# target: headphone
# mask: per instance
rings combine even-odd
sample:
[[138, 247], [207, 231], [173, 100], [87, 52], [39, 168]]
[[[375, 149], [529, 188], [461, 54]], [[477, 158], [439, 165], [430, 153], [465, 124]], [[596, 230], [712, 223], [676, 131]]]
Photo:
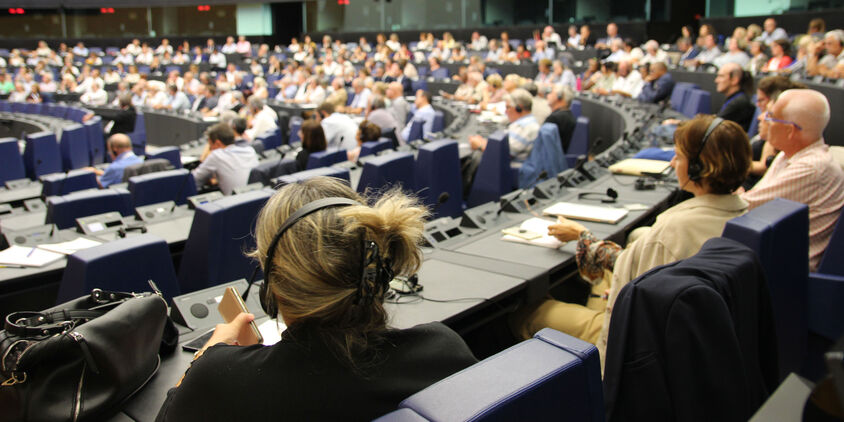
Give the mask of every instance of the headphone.
[[[600, 199], [601, 203], [616, 203], [618, 196], [618, 192], [612, 188], [607, 188], [606, 193], [598, 192], [579, 192], [577, 198], [580, 199]], [[594, 198], [594, 196], [599, 196], [599, 198]]]
[[[352, 199], [340, 197], [330, 197], [313, 201], [306, 204], [290, 215], [273, 238], [268, 249], [264, 264], [264, 280], [260, 289], [260, 303], [262, 308], [272, 319], [278, 316], [278, 308], [269, 287], [269, 275], [272, 270], [272, 260], [280, 240], [284, 233], [292, 226], [300, 220], [313, 213], [326, 208], [343, 206], [360, 205], [360, 203]], [[364, 247], [364, 254], [371, 250], [371, 247]], [[375, 255], [377, 255], [377, 244], [375, 247]]]
[[700, 157], [705, 147], [707, 141], [711, 134], [724, 120], [723, 118], [715, 117], [706, 130], [702, 139], [700, 148], [695, 156], [689, 159], [687, 174], [690, 181], [698, 182], [701, 178], [704, 167]]
[[514, 107], [515, 111], [518, 113], [522, 113], [523, 110], [520, 105], [516, 104]]

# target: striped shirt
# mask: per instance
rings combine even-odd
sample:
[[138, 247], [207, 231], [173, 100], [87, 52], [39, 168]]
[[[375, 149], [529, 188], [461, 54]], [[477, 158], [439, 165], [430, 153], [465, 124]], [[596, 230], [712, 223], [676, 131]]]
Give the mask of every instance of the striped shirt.
[[508, 134], [510, 153], [512, 160], [518, 162], [522, 162], [526, 160], [539, 133], [540, 125], [532, 114], [528, 114], [511, 123], [508, 127]]
[[809, 205], [809, 269], [815, 272], [820, 262], [824, 251], [830, 240], [831, 236], [844, 204], [844, 172], [834, 159], [827, 145], [821, 139], [799, 151], [790, 158], [786, 158], [783, 152], [779, 153], [764, 176], [754, 188], [741, 195], [750, 205], [751, 209], [779, 197]]

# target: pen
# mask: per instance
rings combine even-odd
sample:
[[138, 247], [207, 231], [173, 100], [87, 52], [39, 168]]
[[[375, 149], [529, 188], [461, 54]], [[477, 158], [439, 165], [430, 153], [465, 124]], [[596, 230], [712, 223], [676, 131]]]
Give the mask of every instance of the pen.
[[8, 265], [0, 265], [0, 269], [5, 268], [12, 268], [21, 269], [26, 268], [22, 266]]
[[36, 247], [33, 247], [29, 252], [27, 255], [27, 258], [31, 256], [33, 254], [36, 249]]

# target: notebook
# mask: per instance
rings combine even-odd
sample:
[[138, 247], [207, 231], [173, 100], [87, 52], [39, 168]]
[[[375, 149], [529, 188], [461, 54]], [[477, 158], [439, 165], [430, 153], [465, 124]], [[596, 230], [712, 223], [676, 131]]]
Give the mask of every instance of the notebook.
[[543, 210], [543, 214], [548, 215], [560, 216], [573, 219], [605, 223], [615, 224], [626, 216], [629, 212], [626, 208], [615, 208], [600, 206], [579, 204], [579, 203], [559, 202]]
[[80, 250], [89, 248], [103, 244], [97, 241], [82, 237], [80, 237], [71, 241], [53, 244], [44, 244], [38, 245], [38, 248], [48, 251], [68, 255], [72, 254]]
[[25, 267], [39, 267], [44, 266], [65, 257], [64, 254], [49, 251], [37, 248], [14, 245], [0, 252], [0, 266]]
[[503, 235], [501, 240], [517, 243], [522, 243], [556, 249], [565, 244], [552, 236], [548, 235], [548, 226], [556, 223], [553, 221], [535, 217], [527, 220], [519, 225], [502, 230]]

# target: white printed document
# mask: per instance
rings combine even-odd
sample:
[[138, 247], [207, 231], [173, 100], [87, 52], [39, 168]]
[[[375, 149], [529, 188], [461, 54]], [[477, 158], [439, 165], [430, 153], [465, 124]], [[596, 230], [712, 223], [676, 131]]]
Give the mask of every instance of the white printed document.
[[525, 221], [518, 226], [512, 227], [502, 230], [503, 235], [502, 240], [518, 243], [528, 244], [556, 249], [564, 245], [564, 242], [559, 241], [556, 237], [548, 235], [548, 226], [556, 223], [550, 220], [534, 217]]
[[596, 222], [615, 224], [626, 216], [630, 212], [626, 209], [622, 208], [614, 208], [602, 206], [588, 205], [576, 203], [559, 202], [543, 210], [543, 214], [548, 215], [560, 216], [573, 219]]

